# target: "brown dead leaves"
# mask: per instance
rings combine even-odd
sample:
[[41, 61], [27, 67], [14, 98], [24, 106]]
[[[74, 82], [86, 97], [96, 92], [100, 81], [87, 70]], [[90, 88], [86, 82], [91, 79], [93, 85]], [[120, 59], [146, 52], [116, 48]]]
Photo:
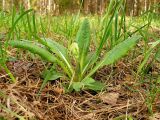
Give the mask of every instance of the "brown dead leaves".
[[113, 92], [109, 93], [103, 93], [100, 97], [100, 98], [103, 102], [108, 104], [111, 105], [116, 105], [117, 101], [119, 97], [119, 93]]

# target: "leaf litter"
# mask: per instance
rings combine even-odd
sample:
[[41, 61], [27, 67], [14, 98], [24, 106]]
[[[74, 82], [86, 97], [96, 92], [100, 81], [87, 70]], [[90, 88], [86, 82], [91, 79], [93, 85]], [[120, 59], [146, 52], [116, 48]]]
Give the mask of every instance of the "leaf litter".
[[[9, 98], [10, 99], [9, 106], [6, 106], [18, 114], [22, 115], [25, 119], [29, 119], [29, 120], [33, 118], [39, 120], [111, 120], [120, 116], [124, 116], [127, 112], [132, 118], [141, 119], [149, 119], [146, 103], [145, 105], [145, 99], [146, 95], [144, 91], [148, 87], [147, 83], [144, 84], [145, 88], [143, 87], [134, 86], [134, 84], [128, 84], [133, 81], [132, 74], [133, 71], [129, 69], [137, 66], [135, 66], [125, 59], [123, 59], [114, 66], [116, 67], [104, 67], [95, 74], [94, 79], [101, 81], [106, 82], [107, 90], [99, 93], [91, 91], [74, 92], [69, 94], [65, 94], [61, 84], [61, 78], [53, 82], [49, 82], [42, 91], [40, 96], [37, 95], [38, 92], [42, 83], [42, 79], [40, 76], [45, 66], [46, 67], [44, 63], [38, 60], [31, 61], [21, 60], [6, 63], [9, 68], [19, 81], [15, 84], [11, 84], [7, 82], [8, 76], [2, 76], [6, 73], [2, 70], [0, 72], [0, 85], [1, 91], [8, 96], [5, 98], [0, 96], [0, 102], [5, 105]], [[4, 111], [0, 108], [0, 116], [5, 116], [6, 119], [13, 120], [17, 118]], [[137, 90], [138, 88], [140, 92], [131, 91], [132, 89]], [[155, 104], [160, 102], [157, 98], [154, 104]], [[160, 68], [155, 67], [156, 69], [155, 71]], [[111, 75], [109, 71], [113, 71]]]

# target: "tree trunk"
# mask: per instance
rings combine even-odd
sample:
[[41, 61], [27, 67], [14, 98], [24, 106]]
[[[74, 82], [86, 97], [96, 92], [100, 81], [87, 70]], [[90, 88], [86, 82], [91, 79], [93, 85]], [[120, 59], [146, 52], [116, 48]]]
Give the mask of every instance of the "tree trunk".
[[55, 15], [56, 13], [55, 14], [56, 11], [56, 4], [54, 0], [53, 2], [53, 11]]
[[132, 0], [126, 0], [126, 13], [128, 16], [132, 16], [133, 15], [134, 7], [134, 1]]
[[96, 14], [98, 10], [98, 0], [92, 0], [92, 5], [91, 3], [92, 7], [92, 13]]
[[141, 0], [137, 0], [136, 11], [136, 16], [140, 15], [141, 13]]
[[146, 11], [150, 9], [150, 0], [147, 0], [147, 2]]
[[30, 0], [28, 0], [27, 2], [27, 6], [29, 10], [31, 7], [31, 5]]
[[145, 0], [144, 3], [145, 3], [144, 6], [145, 6], [144, 9], [145, 13], [147, 10], [147, 0]]
[[104, 10], [104, 0], [100, 0], [100, 13], [103, 14]]
[[48, 0], [48, 13], [51, 13], [52, 5], [52, 0]]
[[5, 10], [5, 0], [3, 0], [2, 3], [2, 8], [4, 12]]
[[87, 14], [88, 14], [89, 10], [89, 0], [85, 0], [83, 1], [84, 13]]
[[158, 10], [158, 14], [160, 15], [160, 7]]

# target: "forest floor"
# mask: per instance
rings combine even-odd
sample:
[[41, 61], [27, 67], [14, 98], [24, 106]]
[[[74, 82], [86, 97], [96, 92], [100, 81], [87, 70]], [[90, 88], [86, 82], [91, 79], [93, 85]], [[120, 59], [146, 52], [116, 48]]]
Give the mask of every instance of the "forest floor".
[[[48, 83], [46, 87], [43, 90], [40, 96], [36, 96], [42, 83], [40, 76], [41, 73], [44, 68], [44, 64], [38, 60], [27, 61], [29, 60], [17, 60], [13, 62], [8, 62], [7, 64], [9, 68], [16, 77], [18, 82], [14, 84], [7, 83], [8, 79], [9, 79], [4, 71], [0, 71], [0, 79], [1, 77], [0, 86], [1, 90], [10, 97], [1, 99], [1, 103], [7, 104], [7, 107], [26, 118], [35, 118], [39, 120], [113, 120], [111, 119], [119, 120], [127, 118], [131, 118], [141, 120], [147, 120], [149, 117], [149, 113], [147, 108], [146, 99], [148, 92], [145, 92], [150, 89], [149, 74], [156, 77], [160, 72], [160, 63], [156, 63], [148, 72], [148, 75], [144, 76], [144, 78], [139, 78], [135, 79], [135, 72], [142, 58], [140, 56], [130, 61], [130, 57], [126, 57], [120, 61], [113, 67], [105, 67], [99, 70], [95, 75], [95, 79], [105, 82], [107, 86], [107, 90], [97, 93], [90, 91], [84, 91], [77, 93], [64, 94], [61, 85], [61, 80], [56, 80], [58, 81]], [[153, 112], [160, 118], [160, 100], [157, 96], [153, 104]], [[9, 120], [14, 119], [11, 116], [1, 110], [0, 116], [5, 116]]]
[[[41, 94], [41, 96], [36, 96], [42, 83], [40, 76], [39, 76], [44, 67], [41, 61], [22, 61], [18, 60], [18, 61], [8, 63], [8, 66], [17, 78], [18, 82], [14, 84], [10, 84], [6, 82], [8, 78], [5, 76], [5, 72], [1, 71], [1, 75], [0, 87], [3, 92], [10, 97], [1, 99], [1, 102], [5, 104], [15, 112], [27, 117], [32, 118], [30, 117], [36, 118], [40, 120], [76, 120], [111, 120], [116, 117], [120, 117], [121, 115], [122, 120], [126, 118], [126, 116], [142, 120], [148, 119], [148, 113], [146, 103], [146, 90], [149, 89], [149, 83], [146, 82], [139, 84], [136, 82], [132, 75], [133, 69], [138, 65], [136, 59], [134, 64], [127, 61], [123, 60], [117, 63], [114, 68], [106, 67], [98, 71], [95, 76], [96, 79], [105, 82], [107, 86], [107, 90], [99, 93], [95, 93], [90, 91], [83, 91], [79, 93], [63, 94], [63, 90], [60, 84], [60, 80], [52, 83], [48, 83], [48, 84], [45, 88]], [[154, 103], [153, 108], [154, 112], [160, 112], [160, 107], [159, 109], [160, 101], [158, 98]], [[157, 64], [152, 72], [155, 73], [160, 71], [160, 64]], [[1, 111], [0, 115], [7, 117], [8, 115], [4, 112]], [[113, 71], [111, 76], [111, 71]]]

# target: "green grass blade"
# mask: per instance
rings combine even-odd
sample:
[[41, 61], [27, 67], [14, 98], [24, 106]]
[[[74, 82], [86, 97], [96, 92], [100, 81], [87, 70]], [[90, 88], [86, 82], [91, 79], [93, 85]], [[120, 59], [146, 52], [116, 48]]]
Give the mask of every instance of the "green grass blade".
[[160, 40], [159, 40], [155, 42], [154, 42], [147, 52], [146, 53], [144, 59], [140, 65], [139, 66], [137, 71], [137, 75], [140, 73], [147, 62], [152, 52], [159, 43], [160, 45]]
[[8, 108], [7, 107], [0, 103], [0, 108], [6, 112], [16, 117], [20, 120], [25, 120], [24, 117], [23, 117], [12, 111]]
[[17, 24], [22, 18], [24, 16], [33, 10], [31, 9], [28, 10], [24, 12], [16, 19], [12, 25], [11, 29], [10, 30], [8, 38], [9, 36], [8, 40], [9, 38], [10, 40], [11, 34], [14, 30]]
[[11, 79], [10, 81], [13, 83], [17, 82], [16, 81], [16, 80], [13, 75], [10, 71], [6, 65], [6, 59], [7, 61], [5, 54], [5, 52], [2, 48], [2, 44], [0, 41], [0, 66], [1, 64], [0, 69], [2, 67], [4, 69]]
[[11, 79], [10, 82], [15, 83], [17, 81], [14, 77], [10, 70], [8, 68], [6, 64], [4, 63], [2, 64], [1, 64], [4, 69], [8, 75]]
[[30, 20], [30, 16], [31, 15], [27, 14], [27, 21], [29, 34], [29, 39], [33, 38], [32, 37], [32, 29]]
[[38, 34], [37, 33], [37, 31], [36, 22], [35, 11], [33, 11], [32, 19], [33, 27], [34, 35]]

